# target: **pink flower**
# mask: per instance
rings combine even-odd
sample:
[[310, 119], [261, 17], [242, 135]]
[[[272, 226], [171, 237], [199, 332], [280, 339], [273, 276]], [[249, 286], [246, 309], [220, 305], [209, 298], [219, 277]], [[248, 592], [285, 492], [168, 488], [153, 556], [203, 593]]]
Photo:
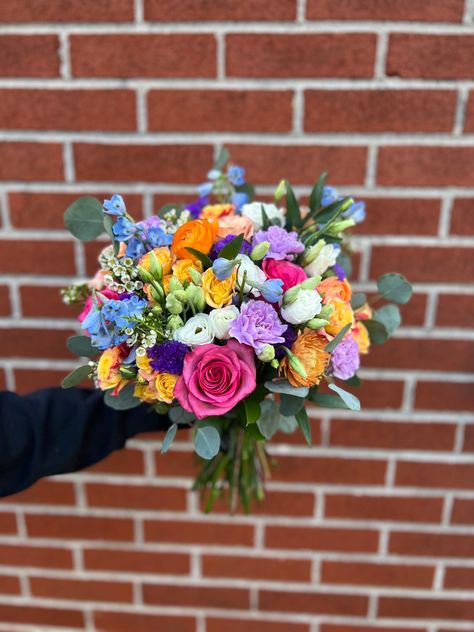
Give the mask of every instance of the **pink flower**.
[[184, 409], [194, 414], [200, 419], [213, 415], [222, 415], [230, 410], [256, 388], [256, 372], [253, 349], [242, 345], [235, 340], [231, 340], [224, 346], [209, 344], [199, 346], [185, 356], [183, 373], [175, 386], [174, 395]]
[[302, 282], [308, 278], [304, 270], [300, 266], [285, 260], [279, 260], [268, 258], [262, 262], [262, 268], [268, 279], [281, 279], [283, 282], [283, 291], [285, 292], [290, 288]]
[[[81, 312], [78, 316], [78, 320], [82, 323], [83, 321], [89, 313], [93, 305], [92, 296], [89, 296], [87, 299]], [[112, 290], [105, 288], [106, 289], [100, 290], [100, 294], [103, 294], [106, 298], [113, 299], [118, 299], [118, 293]], [[97, 298], [100, 305], [101, 303], [100, 298], [98, 295]]]

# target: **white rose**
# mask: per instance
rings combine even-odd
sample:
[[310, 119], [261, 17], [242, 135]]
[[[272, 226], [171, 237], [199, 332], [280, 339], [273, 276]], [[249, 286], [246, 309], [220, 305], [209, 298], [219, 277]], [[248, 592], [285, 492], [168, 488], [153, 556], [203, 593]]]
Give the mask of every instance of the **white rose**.
[[224, 340], [229, 339], [229, 329], [233, 320], [235, 320], [239, 314], [239, 311], [237, 307], [233, 305], [229, 305], [225, 307], [211, 310], [209, 316], [214, 334], [217, 339]]
[[174, 335], [174, 339], [184, 344], [192, 347], [212, 343], [214, 339], [214, 330], [210, 319], [207, 314], [197, 314], [188, 320], [184, 325], [175, 330]]
[[307, 322], [316, 316], [321, 310], [321, 298], [319, 294], [316, 290], [300, 290], [295, 301], [285, 306], [281, 306], [281, 314], [284, 320], [292, 324], [296, 325]]
[[305, 271], [310, 277], [323, 275], [327, 269], [335, 264], [340, 251], [340, 247], [336, 247], [332, 244], [325, 244], [320, 252], [313, 261], [304, 268]]
[[[239, 254], [236, 258], [240, 263], [237, 268], [237, 283], [239, 287], [243, 280], [244, 273], [246, 273], [246, 280], [258, 284], [263, 284], [266, 280], [266, 276], [262, 269], [257, 266], [250, 258], [250, 257], [244, 254]], [[261, 294], [246, 282], [244, 286], [244, 293], [251, 293], [255, 296], [259, 296]]]
[[270, 204], [258, 202], [253, 202], [248, 204], [244, 204], [241, 209], [241, 215], [250, 219], [254, 226], [254, 230], [256, 231], [261, 229], [263, 225], [262, 216], [262, 205], [267, 216], [270, 221], [274, 219], [279, 219], [283, 228], [285, 225], [285, 216], [282, 209], [278, 209], [274, 204]]

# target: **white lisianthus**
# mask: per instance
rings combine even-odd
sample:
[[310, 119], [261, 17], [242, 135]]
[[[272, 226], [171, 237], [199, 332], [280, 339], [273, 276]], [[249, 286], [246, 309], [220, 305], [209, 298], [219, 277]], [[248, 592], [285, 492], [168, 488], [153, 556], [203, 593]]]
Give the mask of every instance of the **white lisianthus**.
[[312, 262], [307, 265], [304, 269], [307, 274], [312, 277], [317, 276], [321, 276], [330, 267], [334, 266], [340, 251], [340, 247], [333, 244], [327, 244], [322, 247], [320, 252]]
[[285, 227], [285, 216], [282, 209], [277, 208], [274, 204], [263, 203], [259, 202], [251, 202], [253, 203], [244, 204], [241, 209], [241, 215], [251, 220], [254, 226], [254, 230], [256, 231], [261, 229], [263, 225], [262, 216], [262, 205], [269, 220], [279, 219], [282, 227]]
[[[237, 272], [237, 283], [240, 287], [241, 282], [242, 284], [244, 274], [246, 273], [246, 280], [260, 285], [266, 281], [266, 276], [263, 270], [256, 265], [250, 258], [250, 257], [244, 254], [239, 254], [236, 258], [238, 263]], [[255, 296], [259, 296], [260, 292], [252, 287], [253, 286], [246, 282], [244, 286], [244, 293], [251, 293]]]
[[212, 343], [214, 339], [214, 330], [210, 319], [207, 314], [202, 313], [196, 315], [191, 318], [181, 327], [175, 330], [174, 335], [174, 339], [182, 343], [191, 347]]
[[217, 339], [222, 340], [230, 339], [229, 330], [232, 322], [239, 316], [239, 311], [237, 307], [233, 305], [229, 305], [221, 308], [211, 310], [209, 316], [214, 335]]
[[290, 304], [281, 307], [281, 314], [284, 320], [292, 324], [296, 325], [307, 322], [315, 317], [321, 311], [321, 298], [319, 294], [316, 290], [300, 290], [295, 300]]

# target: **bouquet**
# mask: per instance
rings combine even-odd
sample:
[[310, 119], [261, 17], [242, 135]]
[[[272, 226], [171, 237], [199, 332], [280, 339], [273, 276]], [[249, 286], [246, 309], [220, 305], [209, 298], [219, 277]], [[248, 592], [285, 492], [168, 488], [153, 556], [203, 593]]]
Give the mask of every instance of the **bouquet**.
[[79, 318], [83, 334], [68, 339], [69, 350], [90, 360], [63, 379], [65, 389], [89, 377], [105, 394], [105, 403], [117, 409], [129, 409], [145, 401], [159, 414], [168, 414], [171, 423], [162, 443], [162, 453], [168, 451], [180, 426], [193, 428], [195, 451], [202, 461], [194, 488], [203, 491], [209, 511], [218, 497], [225, 495], [233, 512], [239, 503], [248, 512], [252, 502], [264, 498], [264, 482], [272, 470], [264, 445], [278, 431], [291, 432], [299, 428], [310, 445], [311, 426], [306, 407], [307, 401], [317, 406], [360, 410], [359, 399], [345, 388], [357, 386], [361, 355], [368, 354], [371, 344], [382, 344], [400, 324], [399, 304], [408, 302], [413, 291], [405, 278], [392, 272], [377, 279], [378, 293], [369, 300], [364, 293], [353, 292], [349, 283], [351, 250], [346, 237], [351, 228], [365, 218], [365, 203], [341, 196], [325, 183], [324, 173], [311, 190], [308, 206], [300, 206], [290, 183], [283, 179], [275, 190], [274, 203], [254, 201], [254, 189], [245, 179], [245, 169], [229, 162], [228, 152], [223, 150], [199, 191], [199, 198], [188, 204], [166, 206], [144, 221], [135, 221], [127, 211], [124, 199], [116, 194], [102, 204], [91, 196], [78, 199], [65, 213], [65, 224], [75, 237], [88, 241], [106, 232], [112, 242], [99, 254], [99, 270], [91, 281], [62, 290], [65, 302], [84, 304]]

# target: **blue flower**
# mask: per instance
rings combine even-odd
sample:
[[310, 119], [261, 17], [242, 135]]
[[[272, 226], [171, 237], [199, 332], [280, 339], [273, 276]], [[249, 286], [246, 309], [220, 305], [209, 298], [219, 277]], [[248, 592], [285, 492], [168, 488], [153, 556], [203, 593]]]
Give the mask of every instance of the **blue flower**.
[[323, 207], [328, 205], [340, 199], [340, 197], [336, 189], [329, 186], [324, 186], [321, 204]]
[[230, 182], [235, 186], [242, 186], [245, 182], [245, 168], [235, 165], [228, 167], [227, 176]]
[[135, 294], [133, 294], [127, 299], [121, 302], [125, 303], [128, 310], [128, 314], [130, 317], [141, 318], [143, 311], [147, 305], [147, 301]]
[[144, 243], [139, 238], [133, 237], [128, 242], [126, 251], [126, 255], [134, 259], [138, 259], [145, 254], [146, 250]]
[[217, 279], [221, 281], [225, 280], [230, 277], [235, 266], [235, 262], [224, 258], [219, 257], [213, 262], [212, 269]]
[[101, 314], [103, 319], [107, 325], [112, 324], [120, 330], [128, 326], [129, 322], [129, 316], [128, 301], [114, 300], [110, 300], [102, 307]]
[[114, 194], [110, 200], [104, 200], [103, 207], [106, 214], [117, 216], [121, 216], [125, 215], [126, 211], [126, 207], [123, 198], [118, 194]]
[[283, 294], [283, 281], [280, 279], [272, 279], [265, 281], [259, 289], [264, 299], [272, 303], [278, 302], [281, 298]]
[[205, 197], [209, 195], [212, 192], [213, 188], [213, 183], [211, 182], [207, 182], [202, 184], [198, 187], [198, 192], [200, 197]]
[[169, 234], [165, 233], [163, 229], [159, 227], [152, 227], [148, 230], [147, 239], [151, 248], [155, 248], [163, 246], [167, 246], [171, 245], [173, 237]]
[[245, 204], [249, 201], [249, 198], [247, 194], [243, 192], [235, 192], [232, 196], [232, 202], [237, 210], [238, 210]]
[[117, 240], [123, 242], [127, 241], [137, 232], [137, 228], [136, 224], [132, 222], [127, 218], [123, 216], [120, 216], [115, 223], [112, 228], [113, 233]]
[[349, 219], [349, 218], [353, 220], [356, 224], [361, 222], [365, 220], [366, 214], [366, 206], [364, 201], [357, 201], [349, 207], [346, 211], [342, 213], [342, 217]]

